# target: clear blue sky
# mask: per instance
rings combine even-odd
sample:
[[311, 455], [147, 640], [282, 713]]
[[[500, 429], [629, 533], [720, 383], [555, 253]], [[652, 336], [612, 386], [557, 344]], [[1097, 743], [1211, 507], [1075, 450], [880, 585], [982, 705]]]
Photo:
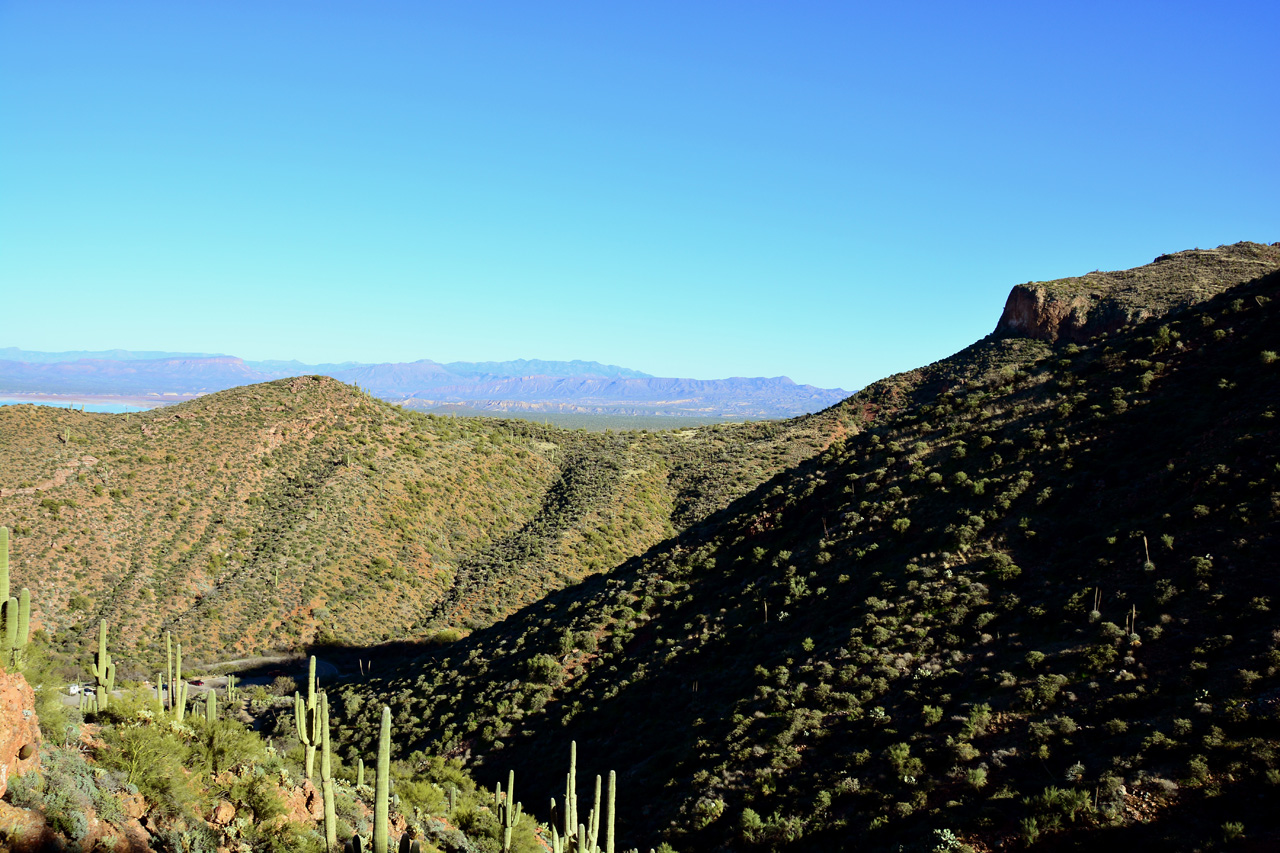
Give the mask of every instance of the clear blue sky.
[[591, 359], [673, 376], [787, 375], [800, 382], [853, 390], [884, 375], [939, 359], [991, 331], [1012, 284], [1147, 263], [1162, 252], [1280, 236], [1280, 3], [953, 3], [751, 2], [5, 2], [0, 3], [0, 344], [31, 349], [169, 349], [315, 361]]

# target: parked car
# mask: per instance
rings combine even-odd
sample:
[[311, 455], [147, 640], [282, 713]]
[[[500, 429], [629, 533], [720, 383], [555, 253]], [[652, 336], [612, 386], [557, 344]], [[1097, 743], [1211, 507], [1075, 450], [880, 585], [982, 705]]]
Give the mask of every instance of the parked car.
[[200, 679], [195, 679], [188, 682], [194, 686], [204, 686], [204, 681]]

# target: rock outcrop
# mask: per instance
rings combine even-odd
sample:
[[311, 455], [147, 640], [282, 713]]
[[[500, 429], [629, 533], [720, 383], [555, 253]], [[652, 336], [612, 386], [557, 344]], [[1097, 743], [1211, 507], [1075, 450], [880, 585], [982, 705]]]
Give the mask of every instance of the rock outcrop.
[[24, 677], [19, 673], [10, 674], [0, 672], [0, 797], [8, 790], [9, 780], [39, 767], [41, 735], [34, 705], [34, 692]]
[[1150, 265], [1117, 272], [1095, 272], [1079, 277], [1017, 285], [1012, 289], [994, 334], [997, 338], [1026, 337], [1052, 341], [1083, 342], [1099, 334], [1114, 331], [1128, 324], [1163, 314], [1209, 298], [1233, 286], [1280, 269], [1280, 243], [1269, 245], [1244, 242], [1209, 250], [1196, 249], [1158, 257]]

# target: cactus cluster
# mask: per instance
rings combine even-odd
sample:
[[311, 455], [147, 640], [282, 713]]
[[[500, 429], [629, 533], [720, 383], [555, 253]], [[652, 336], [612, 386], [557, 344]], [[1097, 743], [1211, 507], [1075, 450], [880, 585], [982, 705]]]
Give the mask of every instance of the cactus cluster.
[[[555, 824], [557, 812], [555, 800], [551, 800], [552, 822], [552, 853], [603, 853], [614, 853], [616, 773], [610, 770], [605, 812], [601, 809], [602, 780], [600, 776], [596, 777], [594, 804], [584, 823], [579, 821], [577, 805], [576, 742], [571, 742], [569, 771], [566, 777], [565, 805], [561, 815], [563, 820], [563, 835]], [[601, 848], [599, 841], [602, 814], [605, 822], [605, 846]]]
[[10, 596], [9, 561], [9, 530], [5, 527], [0, 527], [0, 637], [3, 643], [3, 662], [6, 667], [16, 670], [23, 664], [30, 631], [30, 592], [24, 587], [16, 598]]
[[[184, 719], [188, 695], [188, 685], [182, 676], [182, 648], [181, 643], [176, 643], [176, 668], [175, 663], [174, 646], [170, 632], [166, 632], [167, 669], [169, 674], [168, 689], [169, 709], [173, 720], [180, 722]], [[163, 694], [163, 684], [159, 691]]]

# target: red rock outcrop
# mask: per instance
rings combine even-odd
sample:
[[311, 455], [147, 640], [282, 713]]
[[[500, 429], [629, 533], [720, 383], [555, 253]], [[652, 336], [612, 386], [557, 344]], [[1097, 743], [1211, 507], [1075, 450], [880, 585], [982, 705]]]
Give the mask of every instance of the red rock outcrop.
[[1012, 289], [993, 336], [997, 337], [1020, 337], [1081, 343], [1100, 334], [1114, 331], [1127, 325], [1211, 298], [1232, 286], [1280, 270], [1280, 246], [1244, 242], [1208, 250], [1192, 250], [1164, 255], [1144, 267], [1112, 272], [1093, 272], [1079, 277], [1017, 285]]
[[28, 771], [39, 767], [41, 735], [34, 705], [34, 691], [21, 674], [0, 673], [0, 797], [7, 791], [9, 780]]
[[1115, 331], [1128, 323], [1142, 320], [1154, 315], [1147, 307], [1125, 307], [1096, 293], [1071, 295], [1054, 293], [1046, 287], [1031, 284], [1015, 286], [1009, 296], [995, 332], [998, 337], [1026, 337], [1052, 341], [1060, 340], [1081, 343], [1101, 333]]

